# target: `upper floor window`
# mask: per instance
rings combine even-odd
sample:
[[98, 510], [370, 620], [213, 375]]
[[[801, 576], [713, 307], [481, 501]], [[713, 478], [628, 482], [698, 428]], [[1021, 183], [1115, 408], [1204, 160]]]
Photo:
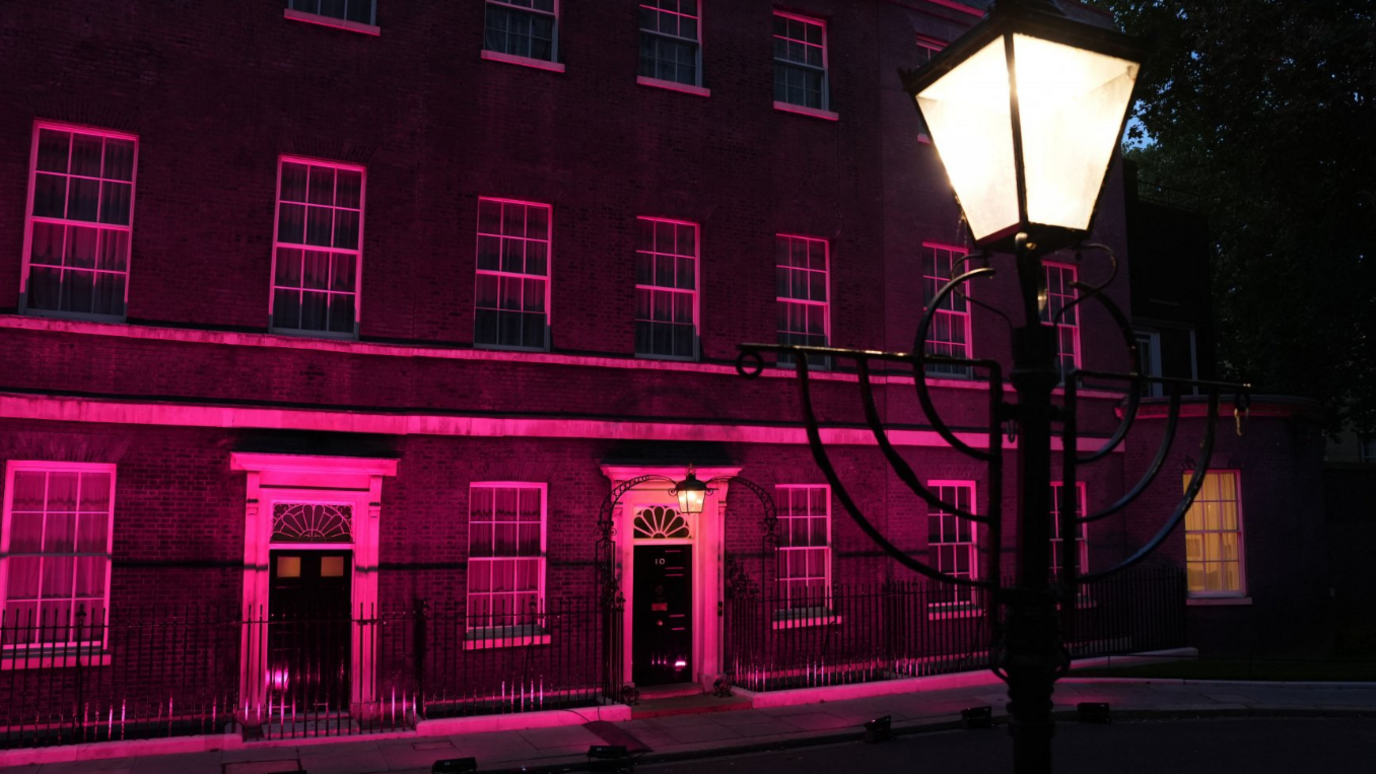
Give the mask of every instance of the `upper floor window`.
[[[973, 579], [978, 578], [976, 531], [975, 523], [942, 509], [930, 508], [928, 514], [928, 560], [939, 571], [958, 578]], [[928, 484], [930, 490], [944, 502], [968, 512], [975, 512], [975, 483], [971, 481], [933, 481]], [[976, 603], [974, 587], [939, 584], [934, 587], [932, 599], [935, 605], [967, 607]]]
[[[1143, 376], [1149, 376], [1158, 377], [1162, 376], [1161, 351], [1161, 334], [1153, 331], [1136, 331], [1135, 335]], [[1161, 383], [1149, 382], [1143, 382], [1140, 387], [1140, 393], [1142, 397], [1161, 397], [1164, 393], [1164, 388]]]
[[486, 0], [486, 11], [484, 45], [486, 50], [512, 56], [552, 62], [557, 59], [557, 36], [558, 0]]
[[[1242, 524], [1238, 473], [1234, 471], [1207, 472], [1202, 488], [1186, 515], [1186, 555], [1188, 592], [1193, 596], [1242, 596], [1245, 592], [1245, 575], [1243, 565]], [[1188, 487], [1191, 474], [1185, 473], [1183, 486]]]
[[468, 619], [470, 628], [503, 630], [503, 634], [521, 633], [521, 629], [538, 625], [542, 607], [544, 588], [546, 485], [533, 483], [475, 483], [470, 486], [470, 509], [468, 529], [469, 560], [467, 573]]
[[[917, 62], [919, 67], [924, 66], [944, 48], [946, 43], [938, 39], [919, 34], [916, 37]], [[924, 119], [919, 115], [918, 140], [930, 143], [930, 135]]]
[[642, 217], [637, 220], [635, 351], [639, 355], [695, 359], [697, 352], [698, 227], [694, 223]]
[[124, 318], [126, 307], [137, 152], [136, 136], [41, 122], [35, 128], [31, 159], [30, 182], [31, 201], [25, 236], [24, 308], [28, 311], [98, 319]]
[[115, 466], [106, 464], [11, 461], [7, 466], [2, 530], [0, 534], [0, 602], [5, 622], [3, 646], [97, 644], [109, 599]]
[[641, 76], [693, 86], [701, 86], [699, 13], [697, 0], [642, 0], [639, 11], [640, 27], [640, 61], [639, 72]]
[[367, 27], [376, 26], [375, 0], [288, 0], [287, 5], [290, 11], [346, 22]]
[[301, 332], [348, 337], [357, 335], [359, 279], [361, 272], [365, 173], [363, 167], [285, 156], [279, 161], [279, 181], [272, 292], [269, 309], [274, 332]]
[[[1053, 483], [1051, 493], [1051, 573], [1053, 578], [1060, 573], [1065, 564], [1066, 555], [1060, 519], [1063, 509], [1076, 504], [1063, 494], [1063, 484]], [[1077, 561], [1077, 573], [1082, 574], [1088, 569], [1087, 524], [1080, 524]], [[1085, 482], [1077, 482], [1076, 491], [1078, 498], [1078, 512], [1071, 515], [1081, 518], [1088, 512]]]
[[1359, 436], [1359, 458], [1361, 462], [1368, 463], [1376, 463], [1376, 435], [1370, 434], [1363, 434]]
[[828, 75], [825, 26], [822, 21], [775, 10], [773, 20], [774, 58], [775, 64], [774, 98], [776, 102], [820, 110], [829, 110]]
[[[782, 344], [826, 347], [829, 342], [829, 246], [826, 240], [807, 237], [779, 234], [776, 238], [776, 286], [778, 343]], [[780, 363], [792, 362], [790, 358], [781, 355]], [[824, 365], [820, 360], [813, 360], [813, 365]]]
[[544, 204], [483, 198], [479, 202], [474, 344], [525, 349], [545, 349], [548, 345], [549, 261], [551, 242], [551, 206]]
[[775, 489], [778, 501], [779, 572], [778, 577], [781, 597], [788, 608], [808, 608], [825, 606], [830, 587], [830, 488], [825, 485], [780, 485]]
[[1079, 307], [1070, 305], [1077, 297], [1077, 291], [1072, 285], [1077, 279], [1077, 267], [1070, 265], [1045, 263], [1048, 302], [1042, 317], [1042, 323], [1056, 327], [1057, 355], [1062, 378], [1073, 369], [1079, 368], [1081, 363], [1079, 317]]
[[[972, 325], [967, 283], [946, 297], [934, 314], [926, 337], [926, 353], [967, 359], [972, 357]], [[932, 244], [924, 244], [922, 250], [922, 264], [924, 309], [930, 308], [933, 300], [942, 287], [951, 279], [957, 262], [966, 254], [961, 249]], [[925, 370], [928, 374], [969, 379], [973, 374], [969, 365], [928, 363]]]

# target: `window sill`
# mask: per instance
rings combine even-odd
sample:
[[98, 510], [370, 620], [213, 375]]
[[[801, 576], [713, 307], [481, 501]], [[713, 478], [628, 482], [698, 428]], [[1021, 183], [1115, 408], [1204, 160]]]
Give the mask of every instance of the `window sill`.
[[836, 113], [831, 111], [806, 107], [778, 101], [774, 101], [773, 106], [776, 111], [787, 112], [832, 121], [838, 121], [840, 116]]
[[647, 353], [636, 353], [635, 358], [643, 360], [651, 360], [675, 362], [697, 362], [699, 358], [696, 356], [684, 356], [666, 355]]
[[340, 333], [336, 332], [301, 329], [286, 329], [269, 327], [269, 333], [275, 335], [309, 338], [318, 338], [345, 341], [358, 341], [358, 333]]
[[475, 650], [530, 646], [548, 645], [550, 641], [550, 634], [519, 634], [506, 636], [498, 635], [487, 635], [480, 632], [470, 632], [469, 636], [473, 639], [466, 639], [464, 645], [465, 650]]
[[526, 347], [486, 343], [474, 343], [472, 348], [480, 350], [499, 351], [536, 354], [549, 352], [549, 347]]
[[1229, 596], [1207, 596], [1187, 597], [1186, 602], [1187, 606], [1248, 606], [1252, 604], [1252, 597], [1244, 595], [1231, 595]]
[[360, 23], [328, 16], [290, 9], [285, 9], [284, 14], [285, 18], [297, 21], [356, 32], [380, 37], [380, 27], [373, 25]]
[[777, 619], [772, 622], [772, 629], [781, 630], [842, 624], [843, 620], [842, 616], [829, 612], [808, 616], [803, 616], [795, 618], [787, 618]]
[[0, 658], [0, 671], [35, 669], [68, 668], [79, 666], [84, 667], [99, 667], [111, 665], [111, 655], [107, 652], [85, 652], [80, 654], [63, 651], [48, 651], [26, 652], [22, 650], [12, 650], [7, 647], [5, 655]]
[[929, 606], [927, 618], [931, 620], [950, 620], [982, 617], [985, 611], [981, 608], [969, 606], [951, 607], [944, 608], [933, 606]]
[[127, 315], [111, 315], [55, 310], [24, 308], [22, 311], [24, 315], [36, 317], [40, 317], [88, 322], [122, 324], [127, 322]]
[[565, 66], [561, 63], [502, 53], [483, 49], [480, 57], [485, 60], [501, 62], [561, 73], [565, 72]]
[[711, 97], [711, 91], [707, 88], [643, 76], [637, 76], [637, 84], [645, 86], [665, 89], [702, 97]]

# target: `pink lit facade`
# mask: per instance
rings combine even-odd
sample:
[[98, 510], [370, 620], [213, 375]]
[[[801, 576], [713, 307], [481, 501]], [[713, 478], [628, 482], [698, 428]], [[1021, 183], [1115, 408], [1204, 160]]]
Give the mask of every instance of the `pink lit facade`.
[[[833, 499], [805, 444], [791, 370], [776, 367], [748, 382], [733, 370], [737, 342], [767, 341], [909, 350], [932, 286], [962, 255], [965, 233], [937, 158], [894, 76], [979, 18], [961, 3], [821, 0], [780, 9], [763, 0], [395, 2], [285, 3], [153, 13], [145, 2], [123, 4], [88, 26], [84, 4], [22, 1], [0, 19], [0, 55], [10, 72], [0, 92], [0, 230], [0, 457], [5, 464], [0, 599], [6, 612], [210, 604], [270, 613], [304, 575], [355, 610], [425, 601], [469, 610], [459, 648], [503, 654], [550, 646], [551, 634], [522, 615], [593, 597], [597, 509], [613, 486], [642, 474], [741, 476], [763, 487], [779, 507], [778, 548], [765, 548], [762, 507], [744, 486], [721, 484], [700, 516], [683, 519], [663, 485], [632, 489], [615, 514], [615, 551], [625, 597], [625, 682], [711, 682], [728, 670], [722, 609], [734, 564], [771, 594], [824, 601], [838, 585], [916, 580], [879, 555]], [[983, 550], [974, 531], [905, 494], [865, 431], [854, 375], [825, 362], [814, 377], [825, 437], [863, 506], [901, 547], [955, 574], [977, 574], [986, 549], [1010, 572], [1017, 536]], [[926, 481], [973, 510], [988, 502], [989, 484], [930, 429], [905, 373], [880, 376], [880, 404], [903, 454]], [[1007, 360], [1010, 345], [1003, 321], [973, 304], [953, 301], [927, 341], [930, 351]], [[1067, 366], [1126, 370], [1122, 340], [1100, 308], [1080, 308], [1055, 321]], [[1130, 439], [1128, 448], [1081, 470], [1084, 506], [1102, 509], [1136, 481], [1155, 448]], [[1128, 555], [1163, 512], [1135, 507], [1089, 527], [1082, 554], [1094, 569]], [[989, 388], [966, 372], [931, 373], [936, 402], [948, 422], [978, 440]], [[683, 657], [638, 680], [646, 620], [682, 607]], [[274, 706], [257, 635], [245, 630], [238, 672], [244, 714]], [[1121, 395], [1091, 383], [1082, 391], [1087, 449], [1110, 435]], [[347, 652], [352, 705], [382, 701], [376, 654], [362, 645]], [[1097, 236], [1129, 261], [1118, 171], [1103, 196]], [[1105, 280], [1108, 266], [1066, 254], [1051, 269], [1054, 310], [1073, 296], [1070, 279]], [[654, 600], [646, 548], [681, 570], [683, 599]], [[1213, 536], [1191, 549], [1182, 530], [1167, 564], [1234, 561]], [[1012, 275], [969, 287], [969, 297], [1015, 313]], [[932, 618], [979, 616], [969, 592], [948, 590], [929, 607]], [[1253, 497], [1251, 452], [1236, 451], [1237, 491]], [[503, 701], [524, 702], [543, 688], [503, 686]], [[27, 643], [6, 640], [2, 657], [15, 667]], [[1206, 590], [1239, 601], [1257, 584]], [[1129, 307], [1126, 273], [1107, 291]], [[1226, 564], [1227, 571], [1257, 576], [1258, 562]], [[1248, 528], [1267, 517], [1246, 501]], [[841, 625], [841, 616], [818, 616], [811, 626]]]

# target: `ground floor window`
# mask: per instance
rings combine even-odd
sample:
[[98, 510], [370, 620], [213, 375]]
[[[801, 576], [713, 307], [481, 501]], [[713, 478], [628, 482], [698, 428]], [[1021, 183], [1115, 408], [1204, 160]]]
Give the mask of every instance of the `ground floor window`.
[[805, 608], [825, 605], [830, 584], [830, 488], [825, 485], [782, 485], [777, 488], [779, 551], [778, 587], [780, 596], [789, 608]]
[[7, 465], [3, 530], [0, 534], [0, 597], [4, 606], [4, 646], [65, 645], [97, 641], [109, 599], [115, 469], [114, 465], [12, 461]]
[[[975, 523], [959, 517], [945, 509], [931, 508], [928, 514], [928, 560], [940, 571], [957, 578], [972, 579], [977, 577], [977, 549]], [[975, 512], [975, 483], [970, 481], [931, 481], [928, 485], [932, 492], [945, 503], [967, 512]], [[975, 591], [972, 587], [939, 584], [933, 587], [933, 601], [935, 607], [967, 607], [975, 604]]]
[[[1245, 594], [1245, 576], [1243, 566], [1243, 536], [1238, 473], [1233, 470], [1207, 473], [1202, 487], [1186, 516], [1186, 556], [1189, 593], [1193, 596], [1238, 596]], [[1183, 486], [1188, 487], [1191, 475], [1186, 473]]]
[[545, 537], [546, 485], [532, 483], [475, 483], [470, 486], [468, 591], [468, 625], [470, 632], [503, 633], [538, 625], [543, 602]]

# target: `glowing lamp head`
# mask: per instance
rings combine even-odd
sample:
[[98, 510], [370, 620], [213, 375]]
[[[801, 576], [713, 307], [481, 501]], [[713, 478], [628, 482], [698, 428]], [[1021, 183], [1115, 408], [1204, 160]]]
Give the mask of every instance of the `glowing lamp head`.
[[679, 504], [679, 510], [681, 514], [690, 515], [700, 514], [703, 510], [705, 499], [709, 491], [707, 485], [697, 478], [693, 467], [689, 465], [685, 480], [677, 484], [675, 488]]
[[1077, 240], [1090, 229], [1097, 200], [1125, 123], [1143, 54], [1137, 43], [1124, 34], [1068, 20], [1051, 0], [1000, 0], [987, 17], [918, 70], [903, 73], [904, 86], [917, 105], [964, 212], [976, 245], [1005, 250], [1020, 231], [1051, 249]]

